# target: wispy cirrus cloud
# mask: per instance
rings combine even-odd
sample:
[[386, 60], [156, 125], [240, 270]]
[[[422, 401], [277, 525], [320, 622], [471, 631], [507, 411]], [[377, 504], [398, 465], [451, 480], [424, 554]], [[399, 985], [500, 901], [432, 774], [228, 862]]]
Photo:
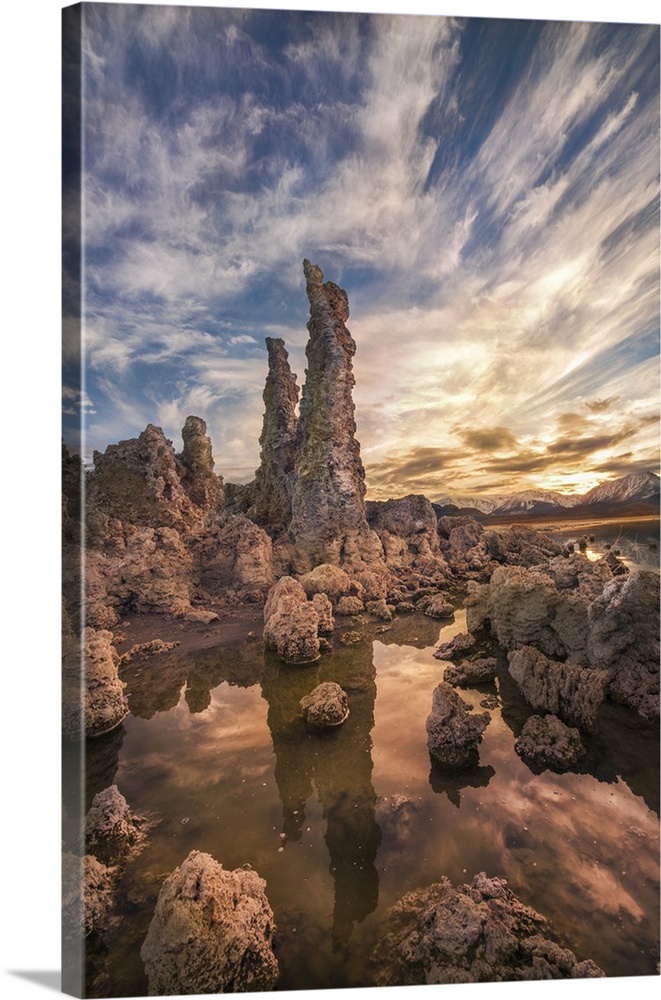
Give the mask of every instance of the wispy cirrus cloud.
[[266, 360], [263, 336], [284, 335], [299, 382], [303, 381], [306, 311], [300, 259], [310, 257], [349, 291], [356, 342], [356, 417], [371, 495], [448, 491], [453, 485], [502, 492], [521, 486], [588, 487], [609, 466], [658, 462], [657, 428], [643, 417], [658, 410], [658, 30], [646, 26], [484, 21], [450, 18], [181, 9], [122, 7], [92, 8], [86, 36], [86, 355], [97, 412], [88, 422], [89, 441], [120, 436], [124, 410], [116, 409], [111, 382], [120, 381], [135, 395], [134, 415], [157, 414], [168, 434], [178, 435], [187, 407], [198, 407], [210, 426], [220, 469], [230, 477], [249, 478], [257, 463]]

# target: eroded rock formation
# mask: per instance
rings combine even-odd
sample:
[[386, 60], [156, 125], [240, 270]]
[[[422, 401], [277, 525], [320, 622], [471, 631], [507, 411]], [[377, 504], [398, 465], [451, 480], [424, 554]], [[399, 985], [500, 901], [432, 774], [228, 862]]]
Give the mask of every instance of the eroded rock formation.
[[508, 887], [505, 879], [490, 878], [482, 871], [468, 884], [455, 889], [446, 877], [430, 887], [406, 894], [388, 913], [383, 936], [373, 955], [377, 985], [409, 985], [600, 977], [604, 974], [592, 960], [580, 961], [573, 952], [558, 945], [551, 937], [552, 931], [546, 918], [520, 901]]
[[515, 742], [516, 752], [539, 767], [561, 772], [571, 769], [586, 752], [577, 729], [566, 726], [556, 715], [543, 716], [533, 715], [525, 723], [520, 735]]
[[74, 945], [103, 925], [114, 901], [114, 892], [116, 885], [115, 872], [91, 855], [82, 856], [66, 851], [62, 856], [62, 929], [63, 941]]
[[632, 708], [649, 721], [659, 720], [659, 574], [642, 571], [626, 576], [619, 575], [607, 584], [601, 595], [592, 602], [588, 610], [588, 653], [590, 663], [607, 670], [609, 674], [609, 693], [612, 699]]
[[150, 995], [211, 994], [230, 992], [257, 992], [273, 989], [279, 973], [279, 967], [272, 948], [272, 940], [275, 929], [272, 911], [264, 891], [266, 884], [254, 871], [241, 869], [227, 871], [209, 854], [193, 850], [181, 865], [164, 882], [159, 895], [154, 915], [140, 953], [148, 976]]
[[324, 682], [316, 686], [312, 692], [302, 698], [300, 704], [301, 710], [304, 718], [311, 726], [319, 728], [326, 728], [335, 727], [345, 721], [349, 714], [349, 704], [346, 692], [336, 682]]
[[387, 565], [400, 576], [415, 575], [437, 583], [443, 583], [450, 575], [450, 570], [441, 551], [436, 514], [430, 501], [422, 495], [410, 495], [400, 499], [393, 499], [383, 502], [371, 502], [366, 505], [370, 526], [377, 534], [382, 544]]
[[527, 645], [508, 653], [509, 671], [528, 703], [535, 709], [541, 709], [560, 716], [565, 722], [590, 732], [596, 730], [598, 710], [605, 697], [608, 680], [607, 671], [581, 667], [567, 662], [558, 662], [550, 659], [537, 649]]
[[84, 629], [81, 642], [69, 636], [64, 647], [62, 691], [63, 732], [70, 739], [100, 736], [119, 726], [128, 713], [129, 707], [124, 691], [125, 686], [118, 674], [119, 656], [112, 645], [113, 634], [107, 630], [95, 630], [89, 627]]
[[144, 821], [134, 815], [117, 786], [113, 784], [96, 795], [86, 817], [81, 845], [86, 853], [92, 855], [99, 861], [108, 866], [122, 865], [144, 840]]
[[482, 739], [482, 734], [491, 720], [489, 713], [471, 714], [466, 703], [453, 689], [449, 683], [442, 682], [434, 689], [431, 712], [426, 721], [429, 752], [435, 764], [445, 771], [453, 772], [463, 770], [476, 765], [478, 761], [478, 746]]
[[183, 449], [179, 457], [183, 470], [181, 477], [182, 486], [195, 506], [203, 510], [214, 511], [219, 509], [223, 501], [223, 488], [222, 479], [215, 474], [211, 440], [206, 433], [206, 422], [198, 416], [187, 416], [182, 432]]
[[309, 339], [306, 351], [308, 367], [302, 394], [297, 432], [295, 472], [290, 532], [295, 546], [293, 557], [296, 571], [304, 572], [321, 563], [363, 565], [373, 568], [382, 561], [381, 544], [367, 524], [365, 509], [365, 475], [355, 434], [352, 358], [357, 348], [345, 324], [349, 314], [348, 298], [345, 291], [332, 282], [324, 282], [321, 269], [305, 260], [303, 265], [310, 308]]
[[265, 406], [262, 432], [260, 437], [261, 459], [253, 484], [252, 505], [248, 512], [250, 517], [263, 526], [273, 535], [281, 534], [289, 525], [291, 518], [291, 498], [296, 452], [295, 448], [297, 419], [296, 412], [299, 394], [296, 378], [291, 371], [288, 360], [288, 356], [283, 339], [267, 337], [268, 371], [263, 397]]

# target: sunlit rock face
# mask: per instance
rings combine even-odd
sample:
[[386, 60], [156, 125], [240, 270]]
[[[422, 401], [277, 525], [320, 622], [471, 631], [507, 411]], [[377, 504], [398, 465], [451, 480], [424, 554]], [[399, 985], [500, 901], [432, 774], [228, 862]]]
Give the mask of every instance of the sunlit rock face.
[[192, 415], [187, 417], [182, 431], [183, 449], [179, 457], [183, 467], [181, 478], [182, 486], [194, 504], [203, 510], [217, 511], [223, 502], [223, 488], [222, 479], [214, 473], [214, 463], [211, 440], [206, 433], [206, 422], [200, 418]]
[[580, 961], [573, 952], [556, 944], [548, 921], [532, 908], [525, 905], [511, 892], [505, 879], [489, 878], [482, 871], [468, 884], [455, 889], [446, 877], [426, 888], [406, 894], [388, 913], [383, 935], [373, 957], [377, 970], [376, 985], [409, 985], [600, 977], [604, 974], [592, 960]]
[[607, 669], [609, 673], [609, 693], [612, 699], [632, 708], [649, 721], [659, 720], [659, 577], [656, 573], [642, 571], [626, 576], [618, 576], [608, 583], [600, 596], [593, 601], [588, 610], [589, 631], [588, 652], [590, 664]]
[[182, 483], [183, 468], [176, 458], [172, 444], [165, 436], [161, 428], [149, 424], [139, 437], [122, 441], [117, 444], [108, 446], [103, 454], [97, 451], [93, 454], [94, 472], [87, 479], [88, 518], [100, 515], [142, 526], [157, 527], [166, 526], [185, 531], [201, 518], [202, 512], [190, 498]]
[[181, 865], [165, 881], [158, 898], [154, 915], [141, 951], [148, 979], [150, 995], [213, 994], [228, 992], [255, 992], [273, 989], [279, 973], [279, 967], [272, 949], [272, 940], [275, 929], [272, 911], [265, 894], [266, 883], [256, 872], [240, 869], [228, 872], [209, 854], [193, 850]]
[[267, 337], [268, 371], [263, 397], [265, 408], [262, 433], [260, 437], [261, 455], [253, 486], [253, 502], [248, 514], [255, 522], [263, 526], [273, 535], [279, 534], [288, 527], [291, 517], [291, 497], [295, 459], [295, 447], [297, 418], [296, 411], [299, 395], [296, 377], [291, 371], [288, 360], [288, 356], [283, 339]]
[[348, 562], [355, 566], [382, 562], [382, 549], [379, 540], [368, 527], [365, 511], [365, 474], [355, 433], [352, 359], [357, 346], [344, 323], [349, 315], [348, 297], [345, 291], [332, 282], [323, 282], [323, 271], [306, 260], [304, 266], [307, 293], [310, 304], [309, 339], [306, 349], [308, 369], [302, 394], [297, 432], [295, 470], [290, 534], [295, 544], [294, 560], [296, 572], [305, 572], [322, 562], [337, 564]]
[[266, 647], [275, 650], [286, 663], [295, 664], [307, 664], [319, 658], [320, 652], [319, 634], [320, 628], [320, 621], [318, 613], [312, 601], [308, 601], [307, 594], [299, 582], [290, 577], [286, 576], [279, 579], [267, 596], [264, 612], [265, 624], [263, 634]]
[[384, 502], [371, 502], [366, 505], [370, 527], [376, 532], [383, 546], [386, 562], [389, 568], [400, 573], [411, 570], [440, 583], [450, 576], [450, 571], [441, 552], [436, 514], [430, 501], [422, 495], [410, 495], [399, 499], [390, 499]]

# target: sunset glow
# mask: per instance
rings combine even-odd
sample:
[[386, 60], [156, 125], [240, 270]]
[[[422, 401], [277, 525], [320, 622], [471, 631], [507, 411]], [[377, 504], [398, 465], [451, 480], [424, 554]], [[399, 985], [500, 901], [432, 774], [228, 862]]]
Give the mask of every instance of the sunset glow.
[[[301, 263], [306, 256], [349, 293], [355, 353], [356, 419], [370, 497], [473, 492], [497, 494], [538, 487], [572, 493], [632, 472], [659, 471], [659, 31], [653, 26], [191, 8], [186, 21], [173, 19], [171, 7], [93, 6], [86, 11], [84, 228], [87, 259], [84, 334], [88, 359], [84, 454], [140, 432], [148, 422], [159, 424], [179, 449], [181, 426], [191, 412], [207, 420], [218, 470], [227, 481], [248, 482], [258, 464], [267, 335], [284, 337], [300, 385], [304, 382], [307, 309]], [[66, 399], [74, 448], [76, 399]]]

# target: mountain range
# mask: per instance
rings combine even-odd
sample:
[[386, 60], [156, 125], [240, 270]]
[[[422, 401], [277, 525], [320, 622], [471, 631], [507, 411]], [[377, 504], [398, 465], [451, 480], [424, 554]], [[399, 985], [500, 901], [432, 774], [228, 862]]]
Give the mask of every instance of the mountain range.
[[433, 504], [439, 513], [450, 514], [460, 511], [492, 516], [532, 515], [566, 513], [571, 510], [579, 514], [587, 508], [597, 508], [595, 513], [599, 514], [599, 508], [614, 507], [629, 507], [633, 505], [659, 506], [661, 479], [651, 471], [626, 476], [600, 484], [584, 494], [569, 495], [549, 490], [526, 490], [507, 495], [493, 495], [489, 496], [448, 494], [442, 496]]

